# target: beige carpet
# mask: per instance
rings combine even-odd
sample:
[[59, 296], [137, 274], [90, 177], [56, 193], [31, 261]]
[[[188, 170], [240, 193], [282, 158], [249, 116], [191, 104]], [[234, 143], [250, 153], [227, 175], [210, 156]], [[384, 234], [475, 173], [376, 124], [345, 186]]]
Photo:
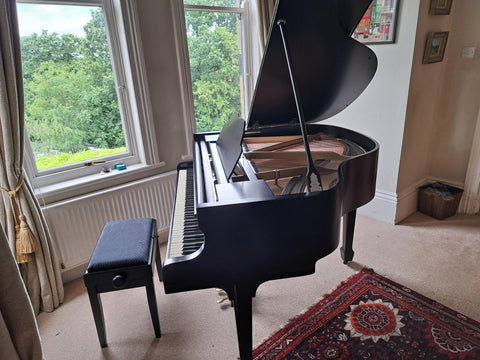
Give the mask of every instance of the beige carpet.
[[[338, 251], [318, 261], [315, 274], [303, 277], [273, 281], [261, 285], [253, 302], [253, 318], [254, 344], [258, 344], [290, 319], [313, 304], [323, 295], [364, 266], [370, 267], [379, 273], [480, 322], [480, 216], [456, 216], [440, 221], [417, 212], [399, 225], [393, 226], [364, 217], [358, 216], [354, 242], [355, 260], [347, 266], [343, 264]], [[104, 359], [129, 360], [142, 359], [197, 360], [236, 359], [238, 355], [233, 309], [228, 305], [217, 305], [218, 294], [212, 289], [165, 295], [162, 285], [155, 276], [162, 339], [155, 339], [144, 288], [132, 289], [102, 294], [106, 327], [108, 348], [100, 349], [87, 294], [81, 279], [65, 284], [65, 303], [53, 313], [41, 313], [38, 319], [46, 360], [84, 359]]]

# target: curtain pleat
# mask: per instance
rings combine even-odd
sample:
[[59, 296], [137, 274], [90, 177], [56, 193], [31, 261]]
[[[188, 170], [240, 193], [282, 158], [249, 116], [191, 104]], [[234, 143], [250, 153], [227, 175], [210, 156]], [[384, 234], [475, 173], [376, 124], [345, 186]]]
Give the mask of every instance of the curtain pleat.
[[275, 0], [255, 0], [255, 6], [258, 18], [258, 25], [260, 48], [263, 50], [265, 48], [268, 37], [268, 34], [273, 13], [275, 6]]
[[0, 326], [0, 358], [12, 360], [39, 360], [43, 358], [42, 349], [38, 330], [32, 306], [26, 292], [25, 286], [19, 272], [18, 267], [9, 246], [4, 230], [0, 226]]
[[474, 215], [480, 213], [480, 110], [477, 116], [477, 122], [474, 134], [465, 180], [463, 197], [462, 198], [459, 207], [459, 212], [465, 214]]
[[[63, 302], [64, 291], [61, 279], [60, 266], [48, 227], [40, 207], [23, 169], [24, 141], [24, 104], [19, 32], [15, 0], [0, 0], [0, 57], [2, 64], [0, 71], [0, 186], [2, 194], [0, 204], [0, 219], [5, 230], [11, 250], [19, 263], [20, 271], [36, 315], [41, 311], [52, 311]], [[32, 247], [25, 246], [26, 239], [30, 240]], [[20, 252], [20, 245], [27, 250], [24, 254]]]

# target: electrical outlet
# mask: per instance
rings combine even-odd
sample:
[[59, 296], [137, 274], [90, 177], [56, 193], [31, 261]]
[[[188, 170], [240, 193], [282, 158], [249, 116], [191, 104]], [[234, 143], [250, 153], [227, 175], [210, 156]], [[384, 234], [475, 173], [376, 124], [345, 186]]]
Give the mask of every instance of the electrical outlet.
[[474, 47], [464, 47], [462, 50], [462, 58], [469, 59], [474, 58], [476, 48]]

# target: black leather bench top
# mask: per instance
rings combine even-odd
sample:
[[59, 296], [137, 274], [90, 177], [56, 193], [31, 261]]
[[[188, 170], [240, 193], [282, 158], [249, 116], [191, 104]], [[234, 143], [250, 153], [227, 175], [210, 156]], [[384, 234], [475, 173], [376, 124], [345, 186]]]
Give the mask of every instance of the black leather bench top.
[[155, 225], [155, 220], [150, 218], [141, 218], [139, 219], [131, 219], [108, 222], [103, 229], [87, 269], [90, 272], [113, 269], [129, 266], [144, 265], [148, 264], [152, 234], [152, 229]]

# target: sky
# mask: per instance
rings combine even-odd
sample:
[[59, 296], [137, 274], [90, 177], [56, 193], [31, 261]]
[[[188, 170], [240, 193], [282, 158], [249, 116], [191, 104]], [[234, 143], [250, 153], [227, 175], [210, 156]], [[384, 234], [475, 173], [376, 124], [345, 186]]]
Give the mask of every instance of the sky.
[[66, 34], [68, 33], [84, 37], [83, 27], [91, 18], [90, 12], [93, 7], [85, 6], [71, 6], [63, 5], [37, 4], [17, 3], [17, 9], [19, 21], [20, 35], [25, 36], [35, 33], [40, 34], [45, 29], [50, 33], [55, 32], [59, 34]]

